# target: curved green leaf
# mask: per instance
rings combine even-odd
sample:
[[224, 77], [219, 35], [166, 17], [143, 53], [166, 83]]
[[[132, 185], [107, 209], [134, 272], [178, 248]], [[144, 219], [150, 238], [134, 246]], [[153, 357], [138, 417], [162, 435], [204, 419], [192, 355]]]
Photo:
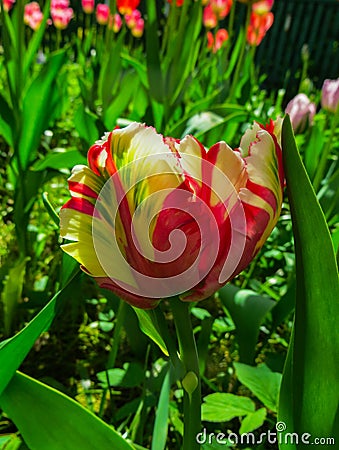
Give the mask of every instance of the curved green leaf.
[[[314, 436], [325, 436], [334, 437], [339, 441], [338, 411], [339, 385], [338, 381], [339, 365], [338, 355], [339, 339], [338, 319], [339, 315], [339, 293], [338, 272], [332, 242], [325, 219], [297, 150], [289, 118], [285, 117], [282, 130], [282, 145], [288, 195], [290, 204], [295, 242], [297, 281], [294, 331], [284, 372], [280, 398], [279, 420], [287, 423], [287, 432], [308, 433]], [[302, 446], [288, 445], [281, 444], [280, 449], [302, 448]]]
[[19, 145], [19, 158], [22, 168], [26, 169], [30, 161], [34, 160], [40, 141], [41, 135], [49, 123], [54, 114], [54, 105], [51, 98], [55, 90], [55, 80], [65, 60], [66, 53], [64, 49], [53, 54], [34, 80], [28, 88], [23, 100], [22, 121], [22, 127]]
[[2, 408], [15, 423], [22, 435], [29, 448], [36, 450], [73, 450], [78, 449], [84, 450], [103, 449], [130, 450], [134, 448], [112, 428], [78, 403], [64, 394], [17, 371], [0, 398], [0, 403]]

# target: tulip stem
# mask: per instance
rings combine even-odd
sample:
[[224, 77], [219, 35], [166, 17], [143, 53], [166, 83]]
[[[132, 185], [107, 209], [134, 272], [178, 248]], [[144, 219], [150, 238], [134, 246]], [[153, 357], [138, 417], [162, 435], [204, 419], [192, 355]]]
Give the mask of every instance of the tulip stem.
[[338, 107], [332, 119], [330, 134], [325, 146], [321, 154], [321, 156], [317, 171], [314, 178], [313, 183], [313, 187], [315, 192], [317, 193], [323, 179], [327, 161], [331, 148], [334, 137], [336, 132], [336, 128], [338, 123], [339, 117], [339, 107]]
[[246, 35], [248, 26], [249, 26], [251, 15], [252, 7], [252, 3], [249, 3], [247, 6], [246, 18], [243, 30], [243, 40], [234, 75], [231, 85], [228, 98], [231, 102], [236, 93], [236, 90], [243, 66], [247, 41]]
[[200, 446], [197, 442], [197, 436], [201, 431], [201, 386], [199, 368], [199, 363], [197, 349], [190, 316], [189, 304], [176, 298], [172, 298], [170, 302], [178, 339], [180, 352], [180, 358], [183, 365], [185, 374], [182, 382], [184, 390], [184, 410], [183, 408], [184, 423], [183, 450], [199, 450]]

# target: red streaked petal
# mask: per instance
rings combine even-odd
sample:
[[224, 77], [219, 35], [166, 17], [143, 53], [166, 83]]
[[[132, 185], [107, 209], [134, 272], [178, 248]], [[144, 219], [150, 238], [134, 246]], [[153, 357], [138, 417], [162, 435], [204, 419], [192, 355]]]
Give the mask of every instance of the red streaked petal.
[[94, 191], [88, 186], [82, 183], [75, 182], [69, 181], [68, 183], [70, 192], [74, 192], [95, 199], [98, 197], [98, 194]]
[[71, 199], [64, 204], [62, 208], [66, 208], [73, 209], [88, 215], [92, 216], [94, 215], [95, 207], [89, 200], [79, 197], [72, 197]]

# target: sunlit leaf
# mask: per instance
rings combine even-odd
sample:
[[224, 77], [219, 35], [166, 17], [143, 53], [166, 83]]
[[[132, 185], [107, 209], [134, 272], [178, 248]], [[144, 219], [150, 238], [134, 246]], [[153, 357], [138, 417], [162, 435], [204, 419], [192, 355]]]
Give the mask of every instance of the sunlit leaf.
[[255, 403], [249, 398], [228, 393], [213, 393], [203, 398], [204, 402], [202, 405], [202, 420], [213, 422], [225, 422], [231, 420], [236, 417], [244, 416], [255, 411]]
[[[291, 341], [281, 389], [279, 414], [278, 419], [285, 422], [289, 432], [307, 432], [314, 436], [330, 436], [338, 439], [339, 425], [338, 405], [339, 391], [338, 375], [339, 367], [337, 355], [339, 346], [339, 334], [337, 320], [339, 316], [339, 293], [338, 272], [332, 242], [326, 222], [299, 155], [294, 139], [290, 119], [286, 117], [283, 124], [282, 135], [283, 153], [288, 195], [291, 209], [296, 255], [297, 282], [295, 319], [293, 337]], [[282, 444], [280, 449], [291, 449], [296, 447]]]
[[73, 450], [77, 449], [86, 450], [113, 448], [117, 450], [133, 450], [132, 446], [119, 435], [114, 429], [76, 402], [62, 393], [25, 375], [18, 372], [14, 376], [0, 397], [0, 403], [1, 407], [17, 426], [29, 447], [35, 450]]
[[157, 344], [164, 354], [168, 356], [168, 352], [165, 344], [161, 336], [156, 328], [153, 323], [149, 312], [145, 310], [138, 308], [133, 308], [138, 318], [139, 322], [140, 329], [150, 338]]
[[255, 348], [259, 334], [259, 328], [265, 316], [273, 307], [276, 303], [272, 299], [257, 294], [253, 291], [245, 289], [240, 289], [232, 285], [227, 285], [219, 291], [220, 300], [229, 312], [236, 326], [236, 331], [239, 348], [240, 360], [245, 363], [252, 364], [255, 353]]
[[241, 383], [251, 390], [256, 397], [269, 409], [277, 412], [279, 391], [281, 380], [281, 373], [273, 372], [264, 364], [255, 367], [240, 363], [234, 363], [237, 376]]

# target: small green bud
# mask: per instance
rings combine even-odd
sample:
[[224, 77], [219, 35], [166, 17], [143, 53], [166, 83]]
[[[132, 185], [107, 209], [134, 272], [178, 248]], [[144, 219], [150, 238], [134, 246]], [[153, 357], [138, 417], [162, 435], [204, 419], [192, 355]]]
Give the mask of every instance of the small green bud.
[[182, 381], [182, 385], [185, 391], [190, 395], [194, 392], [198, 385], [198, 378], [196, 374], [192, 371], [188, 371]]

